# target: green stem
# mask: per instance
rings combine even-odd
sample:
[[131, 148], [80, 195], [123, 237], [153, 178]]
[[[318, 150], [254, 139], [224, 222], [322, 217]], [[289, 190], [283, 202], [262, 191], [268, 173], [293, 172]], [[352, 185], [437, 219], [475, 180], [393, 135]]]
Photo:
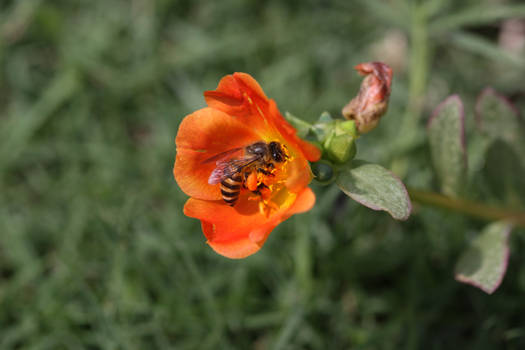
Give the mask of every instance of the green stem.
[[451, 198], [434, 192], [418, 190], [409, 188], [408, 191], [410, 196], [413, 201], [446, 209], [466, 214], [491, 221], [498, 220], [507, 220], [518, 226], [525, 228], [525, 212], [505, 208], [489, 206], [478, 202], [462, 199]]
[[425, 6], [414, 3], [412, 6], [411, 16], [410, 37], [410, 61], [409, 82], [409, 97], [407, 107], [402, 122], [400, 135], [404, 135], [398, 139], [395, 149], [403, 151], [413, 146], [417, 139], [418, 122], [423, 110], [423, 104], [426, 86], [428, 68], [429, 52], [427, 26], [428, 28], [426, 10]]

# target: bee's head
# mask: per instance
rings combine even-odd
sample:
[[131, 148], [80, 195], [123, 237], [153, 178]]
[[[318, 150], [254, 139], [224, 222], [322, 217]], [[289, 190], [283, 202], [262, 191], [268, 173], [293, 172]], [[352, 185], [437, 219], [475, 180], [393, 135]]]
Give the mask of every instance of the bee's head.
[[285, 151], [280, 143], [275, 141], [271, 141], [268, 145], [271, 157], [275, 162], [281, 162], [285, 161], [288, 156], [287, 156]]

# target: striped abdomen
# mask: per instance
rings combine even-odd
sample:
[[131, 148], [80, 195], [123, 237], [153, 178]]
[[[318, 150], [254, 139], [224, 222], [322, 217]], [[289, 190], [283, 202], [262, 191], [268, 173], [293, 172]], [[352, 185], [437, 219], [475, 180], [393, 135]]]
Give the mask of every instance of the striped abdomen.
[[242, 178], [240, 173], [235, 173], [228, 177], [223, 180], [220, 187], [223, 200], [230, 206], [234, 206], [239, 196], [242, 182]]

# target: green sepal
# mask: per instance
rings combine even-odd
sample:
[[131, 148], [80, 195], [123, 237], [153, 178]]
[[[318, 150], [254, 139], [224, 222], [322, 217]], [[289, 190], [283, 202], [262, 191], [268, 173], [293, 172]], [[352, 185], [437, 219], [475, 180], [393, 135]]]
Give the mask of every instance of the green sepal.
[[340, 164], [344, 164], [350, 160], [355, 156], [356, 152], [355, 142], [355, 138], [351, 136], [346, 134], [340, 135], [336, 135], [334, 133], [325, 141], [324, 146], [325, 151], [328, 158], [336, 163]]
[[330, 114], [329, 112], [325, 111], [320, 116], [318, 122], [321, 123], [329, 123], [334, 121], [334, 120]]
[[348, 134], [354, 137], [355, 138], [357, 138], [358, 134], [356, 126], [354, 121], [352, 120], [344, 120], [346, 121], [341, 121], [338, 124], [339, 129], [347, 134]]
[[326, 139], [323, 144], [327, 157], [336, 163], [343, 164], [354, 158], [356, 153], [355, 141], [357, 134], [355, 123], [352, 121], [335, 120], [332, 125], [332, 130]]
[[290, 113], [286, 112], [284, 117], [297, 129], [297, 135], [302, 138], [314, 143], [322, 149], [325, 157], [337, 164], [343, 164], [354, 158], [356, 153], [355, 139], [358, 135], [354, 121], [337, 119], [333, 119], [328, 112], [323, 112], [317, 122], [312, 125], [295, 116]]
[[332, 132], [335, 126], [335, 121], [328, 112], [323, 112], [317, 122], [312, 126], [311, 130], [317, 139], [322, 145]]
[[311, 164], [311, 169], [316, 181], [324, 185], [332, 183], [335, 179], [333, 165], [329, 162], [325, 160], [321, 160]]
[[297, 132], [297, 136], [298, 136], [303, 139], [307, 137], [310, 132], [312, 128], [311, 124], [295, 116], [288, 112], [285, 112], [285, 117], [288, 122], [295, 128]]

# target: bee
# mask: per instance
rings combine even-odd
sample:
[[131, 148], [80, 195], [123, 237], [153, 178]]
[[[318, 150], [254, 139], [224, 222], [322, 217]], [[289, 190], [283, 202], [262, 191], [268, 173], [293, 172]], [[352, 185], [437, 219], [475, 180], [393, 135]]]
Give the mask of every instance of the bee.
[[263, 141], [259, 141], [244, 147], [236, 148], [218, 154], [210, 158], [206, 159], [203, 163], [216, 162], [216, 166], [209, 177], [208, 182], [210, 185], [221, 184], [220, 188], [222, 197], [225, 203], [233, 207], [238, 200], [242, 186], [244, 186], [243, 179], [245, 180], [250, 173], [254, 171], [260, 172], [266, 175], [272, 175], [270, 170], [275, 167], [274, 163], [283, 163], [288, 157], [285, 147], [278, 142], [274, 141], [267, 143]]

